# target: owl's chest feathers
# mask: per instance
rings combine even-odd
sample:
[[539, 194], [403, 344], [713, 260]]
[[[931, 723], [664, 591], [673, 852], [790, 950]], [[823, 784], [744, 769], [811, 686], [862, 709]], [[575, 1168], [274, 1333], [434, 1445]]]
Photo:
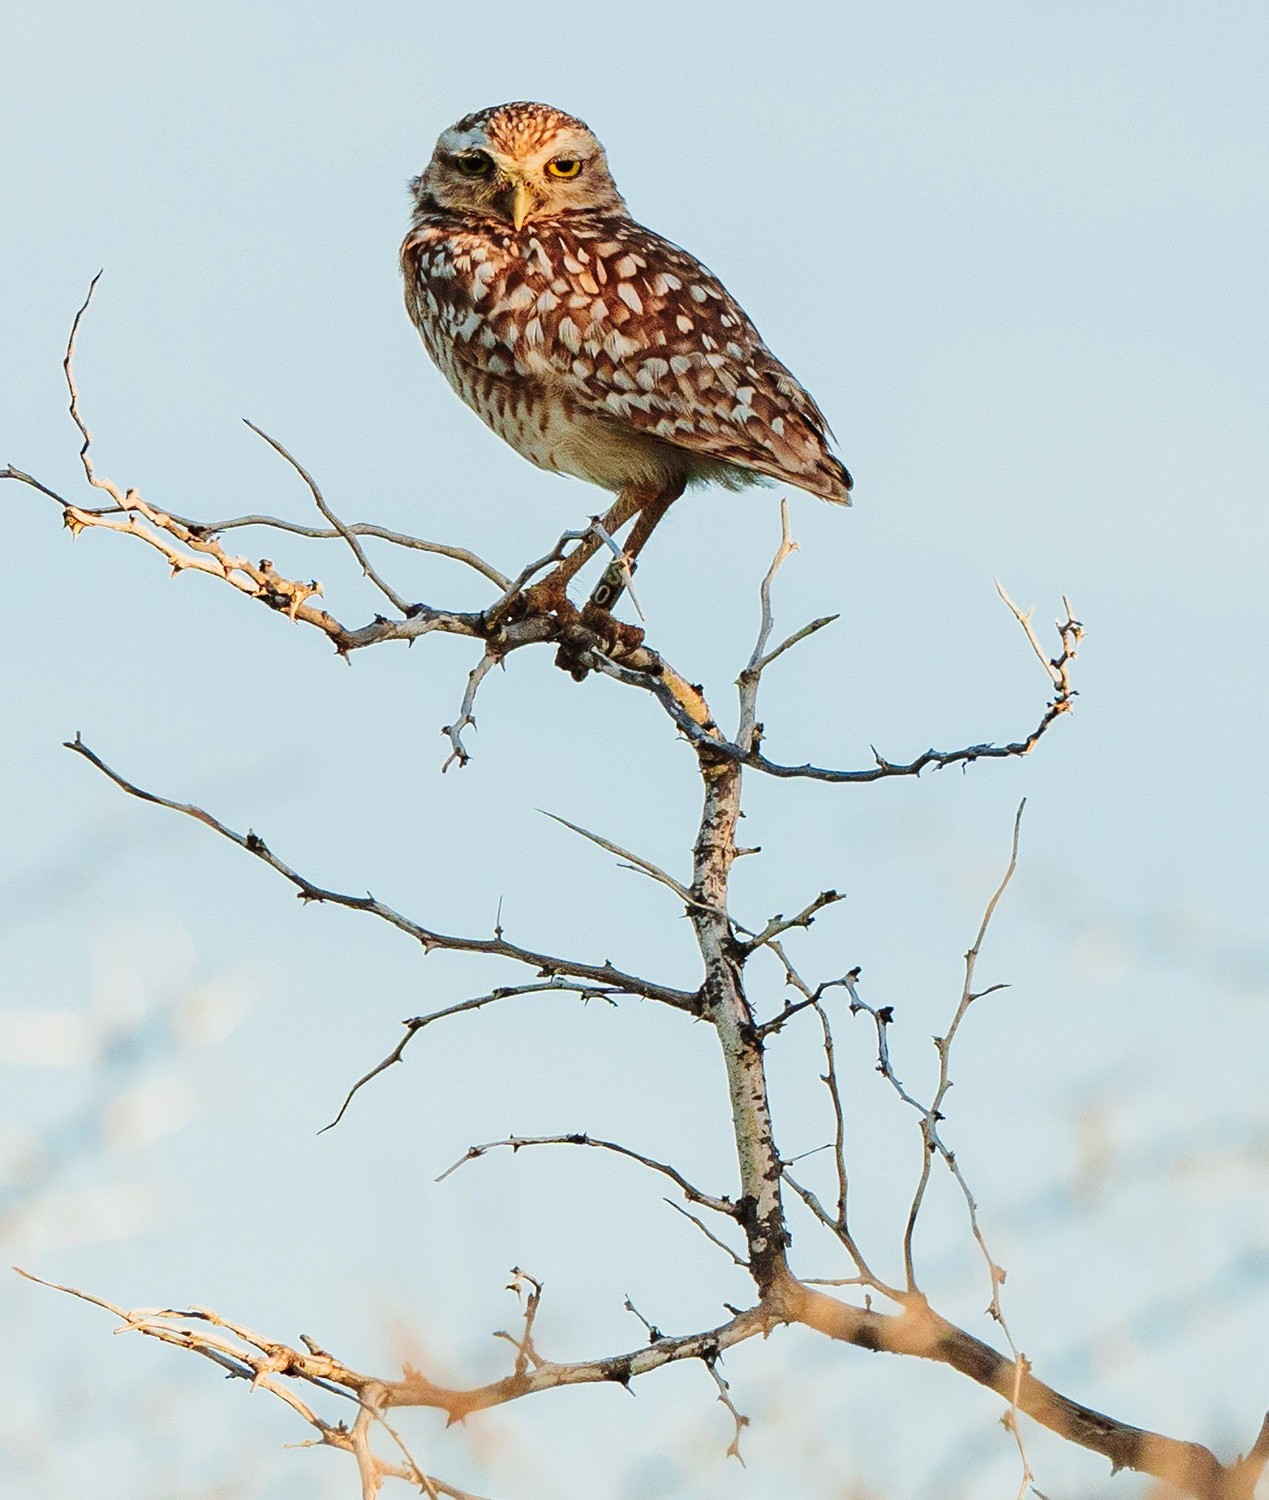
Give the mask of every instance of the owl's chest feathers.
[[[626, 342], [620, 328], [631, 312], [619, 292], [606, 298], [612, 279], [599, 251], [619, 249], [616, 243], [589, 243], [574, 234], [567, 242], [548, 230], [539, 235], [482, 234], [423, 226], [407, 243], [407, 297], [429, 353], [458, 395], [504, 440], [538, 467], [567, 473], [614, 490], [636, 479], [657, 483], [683, 462], [654, 438], [616, 422], [603, 413], [603, 375]], [[577, 396], [594, 382], [595, 400], [587, 404]]]

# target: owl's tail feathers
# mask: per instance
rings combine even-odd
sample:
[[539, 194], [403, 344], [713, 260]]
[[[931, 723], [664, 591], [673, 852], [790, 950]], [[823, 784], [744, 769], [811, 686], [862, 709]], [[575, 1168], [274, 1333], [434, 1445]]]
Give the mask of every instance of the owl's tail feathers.
[[832, 503], [850, 506], [853, 480], [849, 470], [834, 456], [825, 452], [818, 467], [818, 477], [820, 481], [814, 492]]

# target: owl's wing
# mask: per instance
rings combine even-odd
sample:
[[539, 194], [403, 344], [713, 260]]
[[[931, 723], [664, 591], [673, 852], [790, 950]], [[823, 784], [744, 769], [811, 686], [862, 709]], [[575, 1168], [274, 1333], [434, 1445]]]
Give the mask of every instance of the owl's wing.
[[578, 412], [606, 418], [702, 456], [792, 484], [832, 501], [849, 504], [850, 475], [830, 450], [826, 419], [813, 399], [766, 347], [752, 322], [717, 278], [690, 254], [626, 218], [586, 216], [539, 221], [523, 248], [513, 255], [461, 256], [462, 270], [437, 280], [437, 246], [425, 253], [428, 287], [450, 329], [449, 357], [508, 380], [551, 381]]

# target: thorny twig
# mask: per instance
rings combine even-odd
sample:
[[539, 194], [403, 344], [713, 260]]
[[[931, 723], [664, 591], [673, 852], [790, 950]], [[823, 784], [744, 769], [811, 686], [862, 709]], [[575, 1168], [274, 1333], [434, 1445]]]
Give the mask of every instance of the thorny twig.
[[[419, 1032], [435, 1022], [460, 1014], [476, 1010], [508, 998], [547, 993], [575, 993], [583, 1000], [604, 999], [614, 1003], [617, 997], [627, 992], [618, 987], [602, 987], [557, 977], [529, 984], [499, 987], [480, 996], [453, 1004], [431, 1013], [411, 1018], [403, 1022], [405, 1033], [388, 1055], [355, 1082], [348, 1092], [336, 1116], [318, 1133], [323, 1133], [339, 1124], [357, 1093], [375, 1078], [402, 1060], [406, 1048]], [[501, 928], [495, 930], [496, 938], [501, 939]]]
[[484, 654], [469, 675], [458, 718], [453, 724], [444, 726], [441, 732], [450, 740], [451, 752], [441, 767], [443, 774], [454, 763], [462, 767], [469, 763], [471, 757], [460, 736], [465, 728], [477, 728], [474, 713], [475, 699], [481, 683], [490, 670], [502, 660], [499, 654], [487, 648]]
[[719, 1358], [705, 1360], [706, 1366], [718, 1390], [718, 1400], [728, 1411], [734, 1424], [734, 1435], [726, 1450], [727, 1456], [736, 1458], [744, 1468], [745, 1466], [740, 1444], [743, 1431], [750, 1424], [750, 1418], [739, 1411], [731, 1397], [729, 1384], [718, 1368]]
[[846, 986], [846, 979], [825, 981], [812, 989], [791, 962], [779, 938], [772, 937], [766, 942], [783, 966], [786, 983], [803, 998], [791, 1004], [761, 1028], [762, 1035], [777, 1032], [792, 1015], [803, 1009], [813, 1009], [821, 1022], [826, 1072], [820, 1077], [829, 1095], [834, 1124], [834, 1138], [831, 1144], [837, 1181], [836, 1213], [830, 1214], [815, 1192], [793, 1178], [788, 1169], [792, 1162], [781, 1162], [782, 1177], [818, 1221], [836, 1237], [850, 1256], [859, 1274], [849, 1284], [866, 1285], [902, 1304], [903, 1294], [877, 1277], [868, 1264], [848, 1223], [849, 1180], [845, 1152], [845, 1119], [837, 1073], [833, 1033], [823, 998], [828, 991]]
[[[734, 1457], [745, 1467], [744, 1460], [740, 1450], [740, 1440], [743, 1429], [750, 1424], [750, 1419], [739, 1412], [731, 1398], [729, 1385], [718, 1369], [721, 1357], [720, 1351], [707, 1351], [700, 1356], [718, 1391], [718, 1401], [726, 1407], [734, 1422], [734, 1435], [726, 1450], [726, 1456]], [[651, 1345], [665, 1341], [666, 1335], [644, 1316], [627, 1295], [623, 1305], [644, 1326]]]
[[518, 1338], [506, 1332], [500, 1331], [494, 1335], [513, 1344], [517, 1351], [515, 1366], [515, 1376], [522, 1378], [531, 1366], [539, 1368], [546, 1363], [537, 1352], [533, 1342], [533, 1328], [540, 1305], [542, 1294], [542, 1283], [517, 1267], [512, 1267], [512, 1280], [506, 1288], [520, 1298], [524, 1297], [523, 1331]]
[[[943, 1036], [934, 1038], [939, 1060], [939, 1077], [930, 1106], [914, 1105], [921, 1117], [921, 1129], [926, 1145], [921, 1171], [908, 1215], [904, 1238], [904, 1261], [909, 1290], [916, 1290], [912, 1240], [928, 1182], [932, 1157], [936, 1151], [942, 1157], [961, 1189], [969, 1212], [972, 1232], [987, 1264], [992, 1284], [991, 1317], [1003, 1325], [998, 1293], [1005, 1274], [988, 1252], [977, 1216], [977, 1204], [953, 1152], [942, 1142], [938, 1129], [943, 1104], [950, 1086], [950, 1056], [955, 1037], [972, 1002], [1000, 989], [1000, 984], [975, 994], [972, 987], [976, 963], [994, 913], [1017, 868], [1018, 843], [1025, 800], [1019, 805], [1013, 825], [1010, 856], [1006, 871], [987, 904], [976, 936], [965, 956], [965, 977], [957, 1011]], [[906, 1102], [915, 1103], [890, 1070], [886, 1076]], [[853, 1010], [857, 1003], [857, 980], [852, 976], [847, 981]], [[885, 1032], [879, 1014], [874, 1012], [879, 1038]]]
[[1083, 632], [1083, 625], [1072, 616], [1066, 600], [1067, 617], [1057, 625], [1061, 644], [1058, 655], [1045, 661], [1051, 681], [1056, 673], [1058, 689], [1036, 727], [1025, 738], [1004, 744], [982, 743], [944, 752], [931, 748], [908, 762], [891, 762], [874, 750], [874, 766], [864, 769], [837, 769], [810, 764], [790, 765], [773, 761], [752, 744], [747, 747], [739, 734], [734, 742], [721, 735], [711, 717], [705, 724], [691, 716], [656, 679], [601, 657], [595, 667], [615, 679], [651, 691], [687, 739], [700, 749], [780, 779], [809, 779], [836, 784], [865, 784], [897, 777], [919, 776], [924, 770], [971, 764], [980, 759], [1017, 758], [1029, 754], [1056, 720], [1073, 709], [1075, 694], [1069, 675]]
[[26, 1279], [108, 1310], [129, 1330], [202, 1354], [235, 1375], [271, 1390], [322, 1431], [330, 1431], [333, 1446], [348, 1446], [336, 1440], [342, 1430], [322, 1423], [283, 1381], [303, 1381], [325, 1392], [362, 1404], [369, 1401], [380, 1413], [393, 1408], [425, 1407], [443, 1411], [452, 1422], [544, 1390], [573, 1385], [614, 1383], [627, 1386], [634, 1378], [669, 1364], [697, 1358], [769, 1332], [774, 1323], [769, 1311], [758, 1306], [737, 1312], [724, 1324], [690, 1335], [658, 1339], [655, 1343], [620, 1355], [569, 1363], [526, 1360], [524, 1368], [482, 1386], [463, 1389], [442, 1387], [407, 1365], [401, 1380], [386, 1380], [352, 1369], [306, 1336], [303, 1350], [269, 1339], [206, 1308], [126, 1310], [102, 1298], [19, 1271]]
[[873, 1018], [878, 1037], [878, 1068], [900, 1098], [918, 1112], [924, 1145], [922, 1166], [907, 1217], [903, 1239], [903, 1254], [908, 1293], [918, 1293], [914, 1262], [913, 1239], [930, 1178], [932, 1160], [936, 1153], [942, 1158], [959, 1187], [967, 1207], [972, 1235], [988, 1267], [991, 1291], [988, 1313], [1001, 1329], [1015, 1364], [1015, 1380], [1005, 1424], [1017, 1443], [1023, 1471], [1022, 1496], [1033, 1478], [1017, 1418], [1019, 1384], [1028, 1364], [1014, 1341], [1001, 1305], [1000, 1291], [1007, 1274], [990, 1253], [979, 1220], [977, 1202], [954, 1152], [943, 1142], [938, 1127], [950, 1085], [950, 1055], [955, 1038], [972, 1002], [1005, 987], [997, 984], [976, 993], [973, 984], [977, 961], [988, 930], [999, 903], [1016, 872], [1021, 821], [1025, 805], [1025, 798], [1015, 813], [1008, 866], [988, 902], [972, 945], [966, 953], [964, 980], [957, 1009], [945, 1033], [933, 1040], [939, 1059], [938, 1081], [929, 1106], [923, 1105], [901, 1084], [890, 1061], [886, 1032], [893, 1015], [889, 1007], [875, 1008], [860, 999], [857, 970], [850, 973], [844, 982], [850, 996], [852, 1014], [864, 1010]]
[[748, 954], [770, 943], [792, 929], [799, 928], [809, 928], [820, 911], [845, 899], [844, 895], [834, 890], [829, 890], [820, 893], [799, 912], [793, 916], [786, 919], [781, 913], [770, 919], [761, 931], [750, 936], [741, 944], [743, 951]]

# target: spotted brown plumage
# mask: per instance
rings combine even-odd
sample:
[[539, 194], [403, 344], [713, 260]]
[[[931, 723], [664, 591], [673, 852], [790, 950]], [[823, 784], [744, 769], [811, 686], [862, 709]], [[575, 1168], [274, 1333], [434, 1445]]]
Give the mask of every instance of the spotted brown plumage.
[[694, 481], [716, 481], [734, 489], [763, 478], [783, 480], [832, 502], [849, 503], [850, 475], [829, 449], [828, 425], [814, 400], [767, 348], [749, 318], [713, 274], [690, 254], [632, 220], [612, 180], [601, 145], [583, 122], [543, 104], [506, 104], [468, 116], [442, 135], [427, 170], [414, 182], [415, 215], [401, 252], [407, 307], [429, 353], [456, 392], [498, 435], [537, 466], [578, 476], [619, 494], [609, 518], [616, 526], [642, 510], [627, 551], [634, 554], [670, 502]]

